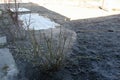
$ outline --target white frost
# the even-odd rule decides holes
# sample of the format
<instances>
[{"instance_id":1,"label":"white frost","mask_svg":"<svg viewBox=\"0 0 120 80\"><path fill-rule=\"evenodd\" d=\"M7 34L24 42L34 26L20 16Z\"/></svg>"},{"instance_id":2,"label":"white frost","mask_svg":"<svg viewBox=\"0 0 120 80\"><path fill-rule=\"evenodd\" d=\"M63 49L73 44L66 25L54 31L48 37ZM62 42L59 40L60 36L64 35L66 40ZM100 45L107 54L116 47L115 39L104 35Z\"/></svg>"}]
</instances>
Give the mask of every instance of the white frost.
<instances>
[{"instance_id":1,"label":"white frost","mask_svg":"<svg viewBox=\"0 0 120 80\"><path fill-rule=\"evenodd\" d=\"M22 12L30 12L30 10L25 8L20 8L16 9L14 8L9 9L13 12L17 12L15 11Z\"/></svg>"},{"instance_id":2,"label":"white frost","mask_svg":"<svg viewBox=\"0 0 120 80\"><path fill-rule=\"evenodd\" d=\"M34 30L32 29L36 30L47 29L51 28L55 28L55 26L60 26L60 25L54 22L49 19L39 15L40 14L34 13L30 13L32 14L27 14L19 15L19 19L23 22L23 27L27 30L28 29L28 25L29 25L29 29Z\"/></svg>"}]
</instances>

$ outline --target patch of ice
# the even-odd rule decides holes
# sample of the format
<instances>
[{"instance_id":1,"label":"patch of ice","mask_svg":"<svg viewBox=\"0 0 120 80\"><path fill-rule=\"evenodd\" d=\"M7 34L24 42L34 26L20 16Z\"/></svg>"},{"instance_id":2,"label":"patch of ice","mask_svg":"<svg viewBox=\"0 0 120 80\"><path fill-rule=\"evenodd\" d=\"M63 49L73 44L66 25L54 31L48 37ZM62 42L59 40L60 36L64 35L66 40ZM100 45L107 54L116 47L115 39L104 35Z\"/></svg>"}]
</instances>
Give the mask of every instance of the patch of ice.
<instances>
[{"instance_id":1,"label":"patch of ice","mask_svg":"<svg viewBox=\"0 0 120 80\"><path fill-rule=\"evenodd\" d=\"M54 22L49 19L39 15L40 14L34 13L30 13L32 14L27 14L19 15L19 19L23 21L23 27L27 30L28 29L28 25L29 25L29 29L32 30L34 29L35 30L47 29L51 28L55 28L55 26L60 26L60 25Z\"/></svg>"},{"instance_id":2,"label":"patch of ice","mask_svg":"<svg viewBox=\"0 0 120 80\"><path fill-rule=\"evenodd\" d=\"M25 8L18 8L17 10L14 8L9 9L13 12L17 12L15 11L22 12L30 12L30 10Z\"/></svg>"},{"instance_id":3,"label":"patch of ice","mask_svg":"<svg viewBox=\"0 0 120 80\"><path fill-rule=\"evenodd\" d=\"M4 48L0 49L0 80L15 80L16 76L17 78L18 70L16 66L15 61L13 57L8 48Z\"/></svg>"}]
</instances>

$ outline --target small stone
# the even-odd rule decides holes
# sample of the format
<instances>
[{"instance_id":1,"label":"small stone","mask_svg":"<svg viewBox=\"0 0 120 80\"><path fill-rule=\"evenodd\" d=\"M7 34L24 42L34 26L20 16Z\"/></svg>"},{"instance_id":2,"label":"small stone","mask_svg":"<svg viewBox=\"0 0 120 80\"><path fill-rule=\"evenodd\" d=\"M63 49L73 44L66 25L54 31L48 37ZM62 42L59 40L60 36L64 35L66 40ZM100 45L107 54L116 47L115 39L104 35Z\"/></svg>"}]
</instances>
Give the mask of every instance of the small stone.
<instances>
[{"instance_id":1,"label":"small stone","mask_svg":"<svg viewBox=\"0 0 120 80\"><path fill-rule=\"evenodd\" d=\"M2 11L0 9L0 17L2 15Z\"/></svg>"},{"instance_id":2,"label":"small stone","mask_svg":"<svg viewBox=\"0 0 120 80\"><path fill-rule=\"evenodd\" d=\"M6 36L2 36L4 37L0 37L0 45L5 45L7 43L6 38Z\"/></svg>"},{"instance_id":3,"label":"small stone","mask_svg":"<svg viewBox=\"0 0 120 80\"><path fill-rule=\"evenodd\" d=\"M115 32L112 30L108 30L108 32Z\"/></svg>"}]
</instances>

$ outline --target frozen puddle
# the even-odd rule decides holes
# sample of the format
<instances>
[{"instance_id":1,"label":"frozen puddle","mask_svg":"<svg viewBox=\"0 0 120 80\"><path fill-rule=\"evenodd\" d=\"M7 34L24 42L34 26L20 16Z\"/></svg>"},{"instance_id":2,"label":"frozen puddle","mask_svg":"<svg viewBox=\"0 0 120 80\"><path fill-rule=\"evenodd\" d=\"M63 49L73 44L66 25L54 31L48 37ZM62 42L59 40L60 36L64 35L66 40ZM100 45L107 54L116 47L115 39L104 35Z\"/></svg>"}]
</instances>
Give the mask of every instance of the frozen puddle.
<instances>
[{"instance_id":1,"label":"frozen puddle","mask_svg":"<svg viewBox=\"0 0 120 80\"><path fill-rule=\"evenodd\" d=\"M25 8L18 8L17 10L14 8L9 9L12 11L10 12L17 12L15 11L22 12L30 12L30 10Z\"/></svg>"},{"instance_id":2,"label":"frozen puddle","mask_svg":"<svg viewBox=\"0 0 120 80\"><path fill-rule=\"evenodd\" d=\"M47 29L51 28L55 28L57 26L61 26L59 24L54 22L49 19L39 15L40 14L34 13L30 13L32 14L27 14L19 15L19 19L23 22L23 26L25 29L26 31L28 29L28 25L29 25L29 29L32 30L34 29L35 30Z\"/></svg>"}]
</instances>

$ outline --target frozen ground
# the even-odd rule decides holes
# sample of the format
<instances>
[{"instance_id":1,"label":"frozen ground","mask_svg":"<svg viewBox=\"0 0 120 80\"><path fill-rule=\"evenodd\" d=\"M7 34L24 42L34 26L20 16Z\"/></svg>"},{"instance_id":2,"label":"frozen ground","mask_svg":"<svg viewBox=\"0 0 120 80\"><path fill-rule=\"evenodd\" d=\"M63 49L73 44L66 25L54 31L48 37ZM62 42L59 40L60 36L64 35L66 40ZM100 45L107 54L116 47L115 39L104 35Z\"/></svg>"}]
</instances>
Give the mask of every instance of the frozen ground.
<instances>
[{"instance_id":1,"label":"frozen ground","mask_svg":"<svg viewBox=\"0 0 120 80\"><path fill-rule=\"evenodd\" d=\"M100 17L84 19L71 20L67 20L65 19L70 19L66 17L51 11L47 9L42 7L35 4L24 4L20 6L23 6L30 9L33 12L37 12L41 15L46 16L52 20L53 20L58 23L61 24L62 27L73 30L74 31L77 33L77 40L75 45L73 46L72 51L73 51L71 57L68 62L70 62L65 68L63 71L58 72L58 74L53 74L54 78L52 79L51 78L49 79L48 76L41 75L40 78L44 80L115 80L119 80L120 78L120 17L119 13L115 15L112 14L109 16ZM37 73L33 71L34 75L31 76L27 70L28 74L27 75L32 78L37 76L39 74L34 74ZM99 10L97 9L96 8L94 12L95 14L97 10L99 14ZM22 62L21 65L21 66L25 66ZM81 12L83 11L80 8ZM86 8L90 10L92 9ZM76 15L77 11L74 15ZM40 79L35 79L38 80Z\"/></svg>"}]
</instances>

